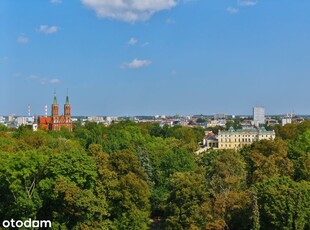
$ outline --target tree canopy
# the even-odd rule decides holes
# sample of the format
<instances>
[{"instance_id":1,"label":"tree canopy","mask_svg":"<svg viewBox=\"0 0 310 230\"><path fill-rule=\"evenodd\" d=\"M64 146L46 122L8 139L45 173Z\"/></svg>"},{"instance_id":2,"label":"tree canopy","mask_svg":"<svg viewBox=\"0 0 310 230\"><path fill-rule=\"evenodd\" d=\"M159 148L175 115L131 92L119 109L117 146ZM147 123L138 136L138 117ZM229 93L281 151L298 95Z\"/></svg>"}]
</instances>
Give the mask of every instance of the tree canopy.
<instances>
[{"instance_id":1,"label":"tree canopy","mask_svg":"<svg viewBox=\"0 0 310 230\"><path fill-rule=\"evenodd\" d=\"M34 132L24 125L15 130L0 126L0 221L13 219L51 219L54 229L241 229L309 229L310 208L310 123L292 124L283 127L275 126L278 137L274 140L263 140L238 150L211 150L199 155L194 154L204 134L205 129L176 126L172 127L124 121L106 127L102 124L88 123L83 126L75 123L73 132L63 129L57 132L40 130Z\"/></svg>"}]
</instances>

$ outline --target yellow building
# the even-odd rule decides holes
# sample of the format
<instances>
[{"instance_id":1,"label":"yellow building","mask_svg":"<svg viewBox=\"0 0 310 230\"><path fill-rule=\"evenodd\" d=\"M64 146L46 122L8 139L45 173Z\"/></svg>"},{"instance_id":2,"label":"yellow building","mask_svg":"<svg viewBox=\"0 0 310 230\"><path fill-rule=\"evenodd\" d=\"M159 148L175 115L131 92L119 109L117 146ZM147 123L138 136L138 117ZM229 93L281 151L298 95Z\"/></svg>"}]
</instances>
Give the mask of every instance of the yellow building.
<instances>
[{"instance_id":1,"label":"yellow building","mask_svg":"<svg viewBox=\"0 0 310 230\"><path fill-rule=\"evenodd\" d=\"M247 145L249 145L256 141L259 141L264 139L268 140L272 140L275 138L275 134L274 130L270 131L267 131L264 127L262 128L257 128L245 129L235 130L231 127L229 130L225 131L219 131L218 136L218 149L236 149L241 148Z\"/></svg>"}]
</instances>

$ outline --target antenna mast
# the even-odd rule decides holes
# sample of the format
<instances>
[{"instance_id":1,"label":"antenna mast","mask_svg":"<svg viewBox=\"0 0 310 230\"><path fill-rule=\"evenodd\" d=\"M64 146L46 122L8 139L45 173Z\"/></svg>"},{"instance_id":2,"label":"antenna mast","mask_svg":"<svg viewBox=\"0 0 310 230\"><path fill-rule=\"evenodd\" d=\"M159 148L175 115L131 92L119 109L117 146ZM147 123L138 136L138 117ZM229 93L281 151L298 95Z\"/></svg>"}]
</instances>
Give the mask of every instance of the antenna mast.
<instances>
[{"instance_id":1,"label":"antenna mast","mask_svg":"<svg viewBox=\"0 0 310 230\"><path fill-rule=\"evenodd\" d=\"M47 117L47 110L48 108L46 103L45 108L45 117Z\"/></svg>"}]
</instances>

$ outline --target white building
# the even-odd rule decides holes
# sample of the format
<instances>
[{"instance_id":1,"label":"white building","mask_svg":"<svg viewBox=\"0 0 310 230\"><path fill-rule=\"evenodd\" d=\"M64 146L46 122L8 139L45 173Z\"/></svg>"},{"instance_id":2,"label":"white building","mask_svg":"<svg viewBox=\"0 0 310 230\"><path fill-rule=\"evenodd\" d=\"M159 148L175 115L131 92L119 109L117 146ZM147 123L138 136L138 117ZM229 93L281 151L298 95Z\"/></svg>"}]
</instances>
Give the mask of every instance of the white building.
<instances>
[{"instance_id":1,"label":"white building","mask_svg":"<svg viewBox=\"0 0 310 230\"><path fill-rule=\"evenodd\" d=\"M282 126L286 125L287 124L291 124L292 122L292 118L286 117L287 118L283 118L282 121Z\"/></svg>"},{"instance_id":2,"label":"white building","mask_svg":"<svg viewBox=\"0 0 310 230\"><path fill-rule=\"evenodd\" d=\"M28 117L18 117L16 118L16 122L17 126L26 125L32 125L34 122L34 117L30 116Z\"/></svg>"},{"instance_id":3,"label":"white building","mask_svg":"<svg viewBox=\"0 0 310 230\"><path fill-rule=\"evenodd\" d=\"M207 127L214 127L219 126L223 127L226 126L226 119L221 119L219 120L208 120L207 123Z\"/></svg>"},{"instance_id":4,"label":"white building","mask_svg":"<svg viewBox=\"0 0 310 230\"><path fill-rule=\"evenodd\" d=\"M87 121L92 122L101 123L105 122L105 121L104 117L100 116L88 116Z\"/></svg>"},{"instance_id":5,"label":"white building","mask_svg":"<svg viewBox=\"0 0 310 230\"><path fill-rule=\"evenodd\" d=\"M114 122L118 121L118 117L114 116L108 117L110 116L106 117L106 120L107 124L112 124L110 123Z\"/></svg>"},{"instance_id":6,"label":"white building","mask_svg":"<svg viewBox=\"0 0 310 230\"><path fill-rule=\"evenodd\" d=\"M255 126L257 127L262 124L265 124L265 108L263 107L254 107L253 110L253 121Z\"/></svg>"}]
</instances>

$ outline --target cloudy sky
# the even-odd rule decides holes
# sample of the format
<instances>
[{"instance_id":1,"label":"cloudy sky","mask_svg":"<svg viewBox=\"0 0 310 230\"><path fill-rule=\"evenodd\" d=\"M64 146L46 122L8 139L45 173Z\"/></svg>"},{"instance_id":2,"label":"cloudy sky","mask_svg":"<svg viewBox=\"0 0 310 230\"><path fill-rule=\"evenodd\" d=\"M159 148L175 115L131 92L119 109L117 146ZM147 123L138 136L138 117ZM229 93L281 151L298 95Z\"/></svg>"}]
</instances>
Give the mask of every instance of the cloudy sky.
<instances>
[{"instance_id":1,"label":"cloudy sky","mask_svg":"<svg viewBox=\"0 0 310 230\"><path fill-rule=\"evenodd\" d=\"M56 90L59 104L63 104L68 89L74 115L145 115L168 114L212 114L216 113L239 114L250 114L253 106L264 105L268 114L280 114L293 111L299 114L310 114L310 0L283 0L279 1L261 0L104 0L0 0L0 115L23 115L27 113L27 105L31 104L32 114L44 114L44 105L52 103L54 90Z\"/></svg>"}]
</instances>

